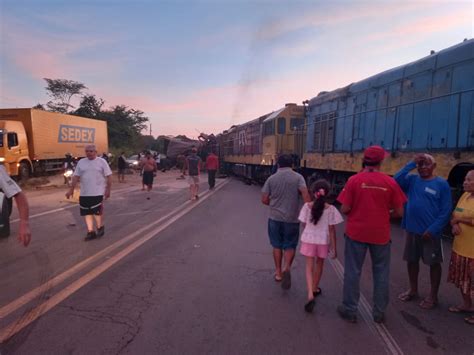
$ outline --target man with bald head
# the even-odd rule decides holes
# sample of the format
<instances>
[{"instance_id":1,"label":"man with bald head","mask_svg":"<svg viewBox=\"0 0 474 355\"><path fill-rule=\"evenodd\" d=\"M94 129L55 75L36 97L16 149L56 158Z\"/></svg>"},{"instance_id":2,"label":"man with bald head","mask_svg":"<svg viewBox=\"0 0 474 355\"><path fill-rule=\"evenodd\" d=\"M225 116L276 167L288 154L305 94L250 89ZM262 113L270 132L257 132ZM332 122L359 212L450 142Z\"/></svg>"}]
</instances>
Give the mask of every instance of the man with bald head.
<instances>
[{"instance_id":1,"label":"man with bald head","mask_svg":"<svg viewBox=\"0 0 474 355\"><path fill-rule=\"evenodd\" d=\"M86 158L81 159L78 163L73 176L71 187L66 194L67 199L71 197L77 184L80 182L80 196L79 200L81 216L84 216L87 227L87 234L85 240L88 241L104 235L105 231L103 223L103 200L110 197L110 193L112 181L112 172L107 162L103 159L97 156L97 150L95 145L86 145L85 150ZM94 220L97 228L96 232L94 228Z\"/></svg>"},{"instance_id":2,"label":"man with bald head","mask_svg":"<svg viewBox=\"0 0 474 355\"><path fill-rule=\"evenodd\" d=\"M410 284L409 290L399 295L399 299L406 302L418 298L418 286L419 260L430 267L430 277L431 287L430 294L421 301L420 307L424 309L432 309L438 305L438 292L442 274L441 264L443 260L442 238L442 231L449 221L452 209L452 200L450 187L445 179L434 175L436 164L434 157L428 154L417 154L409 163L393 177L408 196L408 201L406 205L402 225L406 232L406 240L404 258L407 262L407 266ZM417 167L418 174L408 174Z\"/></svg>"}]
</instances>

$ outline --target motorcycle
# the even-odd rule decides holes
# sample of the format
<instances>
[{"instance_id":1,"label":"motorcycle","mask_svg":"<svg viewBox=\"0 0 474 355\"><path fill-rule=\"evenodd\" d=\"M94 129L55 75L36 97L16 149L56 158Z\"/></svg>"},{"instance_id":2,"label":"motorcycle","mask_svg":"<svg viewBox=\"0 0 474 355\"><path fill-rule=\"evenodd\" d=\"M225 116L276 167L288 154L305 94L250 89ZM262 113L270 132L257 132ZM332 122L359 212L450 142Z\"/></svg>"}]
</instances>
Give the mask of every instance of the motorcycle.
<instances>
[{"instance_id":1,"label":"motorcycle","mask_svg":"<svg viewBox=\"0 0 474 355\"><path fill-rule=\"evenodd\" d=\"M72 183L72 177L74 173L74 170L70 168L66 170L63 175L64 176L65 184L66 184L70 187Z\"/></svg>"}]
</instances>

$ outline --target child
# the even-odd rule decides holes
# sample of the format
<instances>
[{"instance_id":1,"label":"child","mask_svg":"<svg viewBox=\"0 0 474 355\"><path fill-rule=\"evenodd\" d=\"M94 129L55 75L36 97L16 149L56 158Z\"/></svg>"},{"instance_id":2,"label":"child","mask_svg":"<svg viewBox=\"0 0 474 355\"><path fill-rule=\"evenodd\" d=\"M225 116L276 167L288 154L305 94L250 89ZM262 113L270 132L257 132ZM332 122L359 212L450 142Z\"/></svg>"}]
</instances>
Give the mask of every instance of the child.
<instances>
[{"instance_id":1,"label":"child","mask_svg":"<svg viewBox=\"0 0 474 355\"><path fill-rule=\"evenodd\" d=\"M303 223L303 232L301 236L301 244L300 253L306 257L306 277L308 293L308 300L304 308L306 312L312 312L315 305L315 297L321 293L321 288L319 288L319 283L322 275L324 260L329 254L332 258L336 258L336 244L335 225L343 222L343 218L337 209L326 202L326 197L329 193L330 187L329 183L325 180L318 180L312 184L310 191L314 197L314 201L303 205L299 215L299 221ZM313 273L315 258L316 260L316 268Z\"/></svg>"}]
</instances>

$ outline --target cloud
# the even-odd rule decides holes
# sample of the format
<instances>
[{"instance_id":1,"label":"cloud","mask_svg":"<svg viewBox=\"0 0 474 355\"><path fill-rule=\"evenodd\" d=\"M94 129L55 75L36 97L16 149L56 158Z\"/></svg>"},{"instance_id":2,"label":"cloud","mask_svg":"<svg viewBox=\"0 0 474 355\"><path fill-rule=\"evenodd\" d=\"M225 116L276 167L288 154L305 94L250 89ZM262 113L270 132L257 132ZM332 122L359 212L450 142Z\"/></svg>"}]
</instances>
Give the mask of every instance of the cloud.
<instances>
[{"instance_id":1,"label":"cloud","mask_svg":"<svg viewBox=\"0 0 474 355\"><path fill-rule=\"evenodd\" d=\"M120 62L116 59L110 59L102 60L83 57L84 53L94 53L94 49L99 48L116 40L109 38L90 37L79 33L71 34L50 32L32 27L17 20L3 16L4 27L9 29L2 34L2 51L4 56L23 73L34 79L40 79L45 77L60 78L70 78L79 79L82 73L96 72L104 75L112 74L120 69Z\"/></svg>"}]
</instances>

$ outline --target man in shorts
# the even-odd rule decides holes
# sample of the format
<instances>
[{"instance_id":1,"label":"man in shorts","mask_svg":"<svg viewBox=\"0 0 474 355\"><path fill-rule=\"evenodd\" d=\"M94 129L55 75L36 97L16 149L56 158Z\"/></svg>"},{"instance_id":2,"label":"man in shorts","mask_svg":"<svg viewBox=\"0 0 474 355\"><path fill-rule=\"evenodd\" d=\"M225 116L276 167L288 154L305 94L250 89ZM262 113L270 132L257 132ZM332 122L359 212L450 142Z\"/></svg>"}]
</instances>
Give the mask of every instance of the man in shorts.
<instances>
[{"instance_id":1,"label":"man in shorts","mask_svg":"<svg viewBox=\"0 0 474 355\"><path fill-rule=\"evenodd\" d=\"M385 311L389 301L389 285L391 245L390 232L390 217L401 217L403 213L403 205L406 201L406 197L392 177L380 172L381 165L386 153L381 146L370 146L365 149L363 159L363 169L357 174L350 177L337 199L342 205L340 211L348 216L345 229L344 268L343 295L343 304L337 307L337 311L342 318L350 322L356 322L358 306L360 295L360 278L367 251L370 253L372 264L373 294L373 306L372 310L373 320L377 323L382 323L385 318Z\"/></svg>"},{"instance_id":2,"label":"man in shorts","mask_svg":"<svg viewBox=\"0 0 474 355\"><path fill-rule=\"evenodd\" d=\"M14 198L18 209L19 217L19 227L18 234L17 238L19 243L23 244L25 247L28 246L31 240L31 233L29 225L29 207L28 202L25 195L22 191L20 187L13 181L6 171L5 167L2 165L0 165L0 189L7 198Z\"/></svg>"},{"instance_id":3,"label":"man in shorts","mask_svg":"<svg viewBox=\"0 0 474 355\"><path fill-rule=\"evenodd\" d=\"M438 292L441 280L443 255L441 236L444 228L449 223L452 207L452 200L450 187L446 180L433 174L437 164L430 154L419 154L393 177L408 196L408 201L405 207L405 212L402 225L406 232L406 241L404 255L404 260L406 261L410 284L410 289L399 295L399 299L406 302L418 298L418 285L419 263L420 257L424 264L430 266L430 274L431 290L429 295L421 301L420 307L424 309L433 309L438 304ZM408 174L417 167L418 174Z\"/></svg>"},{"instance_id":4,"label":"man in shorts","mask_svg":"<svg viewBox=\"0 0 474 355\"><path fill-rule=\"evenodd\" d=\"M157 171L157 164L151 153L152 152L146 152L145 156L141 161L141 167L143 172L142 181L143 186L146 186L148 192L152 190L154 178L154 175ZM146 198L149 199L149 197Z\"/></svg>"},{"instance_id":5,"label":"man in shorts","mask_svg":"<svg viewBox=\"0 0 474 355\"><path fill-rule=\"evenodd\" d=\"M202 163L201 159L197 154L197 149L192 147L191 154L185 159L185 171L188 171L188 180L190 187L190 193L192 201L198 199L199 183L199 178L201 167L201 163Z\"/></svg>"},{"instance_id":6,"label":"man in shorts","mask_svg":"<svg viewBox=\"0 0 474 355\"><path fill-rule=\"evenodd\" d=\"M299 196L301 195L305 203L311 201L305 181L302 175L297 173L292 170L292 158L288 155L281 155L278 159L278 170L267 179L262 189L262 203L270 206L270 213L268 221L268 233L271 244L273 248L273 255L275 266L275 273L274 278L277 282L282 281L282 289L288 289L291 287L291 276L290 269L294 258L299 236L299 222L298 218L300 207L300 201ZM281 264L284 260L284 266Z\"/></svg>"},{"instance_id":7,"label":"man in shorts","mask_svg":"<svg viewBox=\"0 0 474 355\"><path fill-rule=\"evenodd\" d=\"M97 151L95 145L86 145L85 150L86 158L81 159L78 163L74 174L71 187L66 194L67 199L71 197L77 184L80 182L80 196L79 200L81 216L84 216L87 227L87 234L85 240L88 241L104 235L105 231L103 223L103 200L109 198L111 189L112 179L112 172L107 162L103 159L97 156ZM97 228L97 233L94 229L94 220Z\"/></svg>"}]
</instances>

